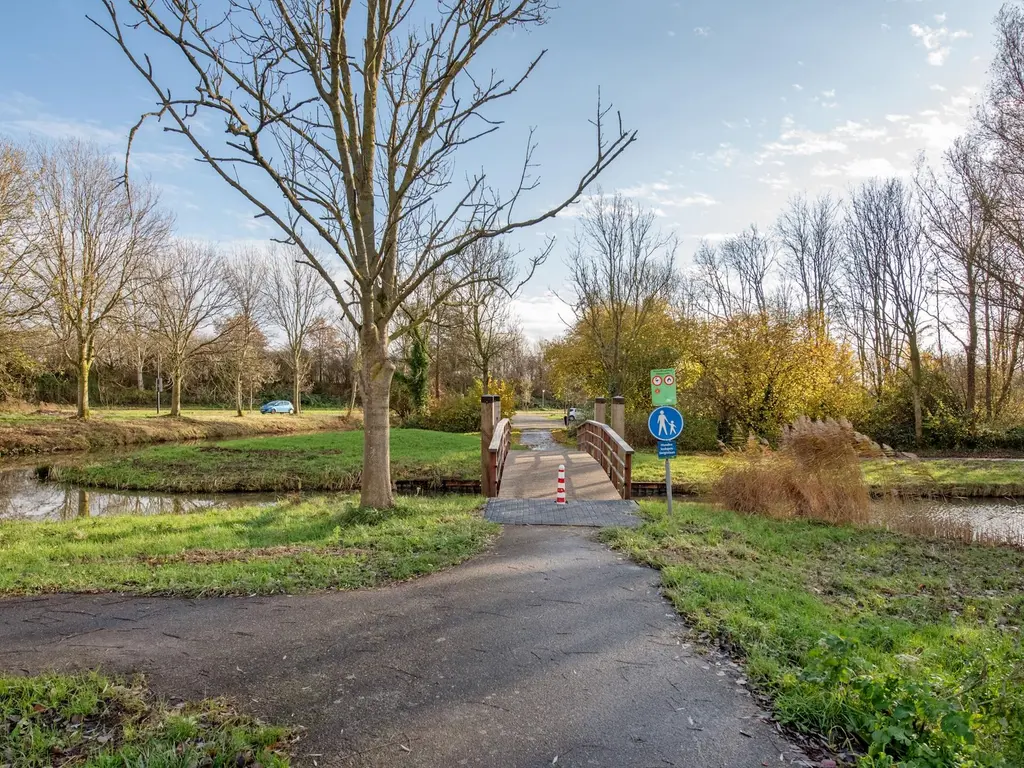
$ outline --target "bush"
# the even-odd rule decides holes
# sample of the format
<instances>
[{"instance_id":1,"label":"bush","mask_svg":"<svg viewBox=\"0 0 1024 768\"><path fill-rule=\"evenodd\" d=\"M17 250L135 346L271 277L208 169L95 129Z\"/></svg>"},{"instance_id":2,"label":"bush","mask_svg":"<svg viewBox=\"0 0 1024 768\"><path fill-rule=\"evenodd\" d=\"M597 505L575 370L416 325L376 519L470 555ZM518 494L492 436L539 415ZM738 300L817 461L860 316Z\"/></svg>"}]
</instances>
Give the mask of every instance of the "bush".
<instances>
[{"instance_id":1,"label":"bush","mask_svg":"<svg viewBox=\"0 0 1024 768\"><path fill-rule=\"evenodd\" d=\"M438 400L432 401L427 413L415 416L406 422L406 427L453 433L465 433L479 431L481 414L479 397L472 394L464 395L447 395Z\"/></svg>"},{"instance_id":2,"label":"bush","mask_svg":"<svg viewBox=\"0 0 1024 768\"><path fill-rule=\"evenodd\" d=\"M866 522L869 515L870 495L861 471L859 452L871 442L855 432L849 423L830 420L819 422L802 418L784 430L778 452L752 435L742 449L730 451L727 466L714 488L714 494L729 508L744 514L758 514L777 519L808 518L836 524Z\"/></svg>"},{"instance_id":3,"label":"bush","mask_svg":"<svg viewBox=\"0 0 1024 768\"><path fill-rule=\"evenodd\" d=\"M426 413L412 416L405 421L405 427L452 433L480 432L482 385L478 379L471 391L463 395L447 395L439 399L432 400ZM514 390L512 385L506 382L492 380L489 388L491 393L501 397L501 418L511 418L515 411Z\"/></svg>"}]
</instances>

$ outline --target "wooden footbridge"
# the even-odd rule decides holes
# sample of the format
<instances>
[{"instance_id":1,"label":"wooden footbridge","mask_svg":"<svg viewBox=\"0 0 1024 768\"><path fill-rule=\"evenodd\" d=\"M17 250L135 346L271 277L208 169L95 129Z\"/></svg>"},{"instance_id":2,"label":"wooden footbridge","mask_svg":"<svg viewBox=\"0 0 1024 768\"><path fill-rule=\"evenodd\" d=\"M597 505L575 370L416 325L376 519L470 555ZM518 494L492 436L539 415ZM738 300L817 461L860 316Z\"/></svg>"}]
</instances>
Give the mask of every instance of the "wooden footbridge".
<instances>
[{"instance_id":1,"label":"wooden footbridge","mask_svg":"<svg viewBox=\"0 0 1024 768\"><path fill-rule=\"evenodd\" d=\"M483 398L481 428L482 440L483 490L489 498L488 517L506 523L577 525L634 525L632 494L632 468L633 450L609 424L604 423L605 403L598 401L594 420L582 423L578 428L576 449L556 444L550 437L551 430L562 427L561 422L538 415L524 414L512 420L499 418L501 402L489 395ZM567 505L555 504L559 466L565 467ZM511 450L512 428L522 430L525 442L535 447L530 450ZM613 423L622 428L624 405L617 397L612 409ZM545 435L547 440L526 439L528 434Z\"/></svg>"}]
</instances>

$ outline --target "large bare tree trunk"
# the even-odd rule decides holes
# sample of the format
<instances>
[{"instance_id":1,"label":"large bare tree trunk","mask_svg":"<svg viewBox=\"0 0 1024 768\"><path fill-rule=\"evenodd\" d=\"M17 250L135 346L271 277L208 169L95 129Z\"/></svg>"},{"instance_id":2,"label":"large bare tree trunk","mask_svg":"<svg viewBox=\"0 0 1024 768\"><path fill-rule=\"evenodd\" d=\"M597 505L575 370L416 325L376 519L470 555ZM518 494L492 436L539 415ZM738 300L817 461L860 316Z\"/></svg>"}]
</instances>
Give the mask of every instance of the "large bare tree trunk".
<instances>
[{"instance_id":1,"label":"large bare tree trunk","mask_svg":"<svg viewBox=\"0 0 1024 768\"><path fill-rule=\"evenodd\" d=\"M181 401L182 373L180 369L175 369L172 374L173 378L172 383L172 393L170 411L170 417L180 417L181 413Z\"/></svg>"},{"instance_id":2,"label":"large bare tree trunk","mask_svg":"<svg viewBox=\"0 0 1024 768\"><path fill-rule=\"evenodd\" d=\"M294 355L292 360L293 374L293 403L295 415L300 415L302 411L301 400L301 379L302 375L301 366L301 349L299 354Z\"/></svg>"},{"instance_id":3,"label":"large bare tree trunk","mask_svg":"<svg viewBox=\"0 0 1024 768\"><path fill-rule=\"evenodd\" d=\"M978 315L978 294L976 282L971 278L968 287L968 342L966 346L966 390L965 395L967 415L972 433L975 428L977 420L977 371L979 338Z\"/></svg>"},{"instance_id":4,"label":"large bare tree trunk","mask_svg":"<svg viewBox=\"0 0 1024 768\"><path fill-rule=\"evenodd\" d=\"M240 374L236 378L235 396L236 404L236 417L243 417L242 379Z\"/></svg>"},{"instance_id":5,"label":"large bare tree trunk","mask_svg":"<svg viewBox=\"0 0 1024 768\"><path fill-rule=\"evenodd\" d=\"M78 367L77 417L84 420L89 419L91 414L90 410L89 395L89 378L92 362L87 345L83 345L79 352Z\"/></svg>"},{"instance_id":6,"label":"large bare tree trunk","mask_svg":"<svg viewBox=\"0 0 1024 768\"><path fill-rule=\"evenodd\" d=\"M920 351L917 339L916 333L911 333L908 338L912 391L913 389L913 403L915 434L915 443L919 448L923 443L923 399L922 395L923 385L923 369Z\"/></svg>"},{"instance_id":7,"label":"large bare tree trunk","mask_svg":"<svg viewBox=\"0 0 1024 768\"><path fill-rule=\"evenodd\" d=\"M364 417L364 454L360 506L386 510L394 505L390 474L390 393L395 367L388 357L386 346L380 340L387 335L368 325L362 334L362 346L363 364L360 371Z\"/></svg>"},{"instance_id":8,"label":"large bare tree trunk","mask_svg":"<svg viewBox=\"0 0 1024 768\"><path fill-rule=\"evenodd\" d=\"M347 418L351 418L355 406L359 380L358 376L352 376L352 384L349 404L347 414Z\"/></svg>"}]
</instances>

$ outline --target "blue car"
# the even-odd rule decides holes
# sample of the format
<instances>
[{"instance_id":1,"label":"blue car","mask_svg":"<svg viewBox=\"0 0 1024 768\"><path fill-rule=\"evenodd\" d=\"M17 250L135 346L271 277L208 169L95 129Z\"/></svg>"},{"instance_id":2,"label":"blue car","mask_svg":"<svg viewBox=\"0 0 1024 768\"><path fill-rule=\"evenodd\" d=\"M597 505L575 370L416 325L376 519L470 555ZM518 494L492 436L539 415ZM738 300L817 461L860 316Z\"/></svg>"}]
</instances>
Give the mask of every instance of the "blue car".
<instances>
[{"instance_id":1,"label":"blue car","mask_svg":"<svg viewBox=\"0 0 1024 768\"><path fill-rule=\"evenodd\" d=\"M259 411L263 414L273 414L277 413L292 414L294 413L294 408L292 402L285 400L278 400L269 402L263 405Z\"/></svg>"}]
</instances>

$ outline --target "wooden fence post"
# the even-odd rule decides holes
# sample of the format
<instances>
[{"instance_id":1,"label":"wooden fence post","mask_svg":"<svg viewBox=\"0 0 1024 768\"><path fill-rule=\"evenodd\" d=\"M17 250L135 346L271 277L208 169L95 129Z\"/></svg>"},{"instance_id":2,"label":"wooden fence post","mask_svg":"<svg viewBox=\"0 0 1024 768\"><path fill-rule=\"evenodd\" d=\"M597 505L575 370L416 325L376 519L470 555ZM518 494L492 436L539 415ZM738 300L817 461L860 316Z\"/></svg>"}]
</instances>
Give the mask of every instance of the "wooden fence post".
<instances>
[{"instance_id":1,"label":"wooden fence post","mask_svg":"<svg viewBox=\"0 0 1024 768\"><path fill-rule=\"evenodd\" d=\"M619 437L625 440L625 397L618 395L612 398L611 419L610 425Z\"/></svg>"},{"instance_id":2,"label":"wooden fence post","mask_svg":"<svg viewBox=\"0 0 1024 768\"><path fill-rule=\"evenodd\" d=\"M493 395L484 395L481 399L481 449L482 475L482 490L484 495L489 498L493 498L496 494L496 478L490 454L490 444L493 438L496 424L495 413L495 402L499 399ZM500 410L500 401L498 406Z\"/></svg>"}]
</instances>

